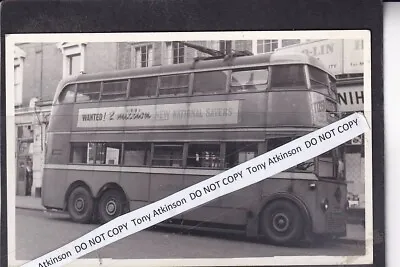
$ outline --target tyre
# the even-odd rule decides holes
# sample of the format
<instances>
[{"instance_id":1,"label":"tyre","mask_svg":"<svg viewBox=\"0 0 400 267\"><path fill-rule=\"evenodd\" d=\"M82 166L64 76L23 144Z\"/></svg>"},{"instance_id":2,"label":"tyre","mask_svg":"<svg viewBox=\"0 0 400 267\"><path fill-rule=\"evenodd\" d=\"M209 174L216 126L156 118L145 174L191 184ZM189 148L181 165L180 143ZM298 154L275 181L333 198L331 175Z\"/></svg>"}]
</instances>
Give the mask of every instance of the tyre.
<instances>
[{"instance_id":1,"label":"tyre","mask_svg":"<svg viewBox=\"0 0 400 267\"><path fill-rule=\"evenodd\" d=\"M260 218L260 228L263 234L267 240L275 244L280 245L285 245L294 244L298 242L302 238L304 231L304 221L301 213L297 206L291 202L286 200L277 200L272 202L265 207L261 213Z\"/></svg>"},{"instance_id":2,"label":"tyre","mask_svg":"<svg viewBox=\"0 0 400 267\"><path fill-rule=\"evenodd\" d=\"M123 194L120 190L113 189L109 189L103 193L99 200L98 205L98 217L99 221L103 224L108 222L116 218L124 213L126 209L126 203L125 198Z\"/></svg>"},{"instance_id":3,"label":"tyre","mask_svg":"<svg viewBox=\"0 0 400 267\"><path fill-rule=\"evenodd\" d=\"M90 223L93 214L94 206L94 201L88 189L84 187L78 187L73 190L69 196L68 201L68 211L73 221L80 223Z\"/></svg>"}]
</instances>

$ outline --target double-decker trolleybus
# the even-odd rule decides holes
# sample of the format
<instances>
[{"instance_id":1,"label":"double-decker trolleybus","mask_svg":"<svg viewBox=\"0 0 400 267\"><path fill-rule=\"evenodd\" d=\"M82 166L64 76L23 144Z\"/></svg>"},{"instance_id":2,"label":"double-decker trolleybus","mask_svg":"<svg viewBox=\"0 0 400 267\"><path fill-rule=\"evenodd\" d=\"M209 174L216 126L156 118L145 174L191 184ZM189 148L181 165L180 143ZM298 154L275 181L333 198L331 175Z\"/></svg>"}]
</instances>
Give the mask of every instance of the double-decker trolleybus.
<instances>
[{"instance_id":1,"label":"double-decker trolleybus","mask_svg":"<svg viewBox=\"0 0 400 267\"><path fill-rule=\"evenodd\" d=\"M105 223L125 213L139 208L208 178L339 119L335 77L315 58L302 54L286 54L280 52L257 55L242 53L225 55L216 53L209 57L188 63L81 75L60 82L55 95L48 128L47 144L42 189L42 204L49 210L68 211L73 220L80 223L90 223L94 220ZM308 236L340 237L346 235L346 221L345 217L347 189L344 175L343 152L337 148L255 184L234 192L172 218L168 222L179 226L242 231L248 236L259 237L281 245L297 242Z\"/></svg>"}]
</instances>

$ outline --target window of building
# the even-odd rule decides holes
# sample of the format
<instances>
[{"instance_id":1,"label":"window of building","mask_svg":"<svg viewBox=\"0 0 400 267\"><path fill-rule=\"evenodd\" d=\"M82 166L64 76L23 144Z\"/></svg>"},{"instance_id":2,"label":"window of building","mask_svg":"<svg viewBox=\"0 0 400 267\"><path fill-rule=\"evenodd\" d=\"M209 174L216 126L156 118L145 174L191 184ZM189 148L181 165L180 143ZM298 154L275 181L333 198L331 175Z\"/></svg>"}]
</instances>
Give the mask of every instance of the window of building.
<instances>
[{"instance_id":1,"label":"window of building","mask_svg":"<svg viewBox=\"0 0 400 267\"><path fill-rule=\"evenodd\" d=\"M125 99L126 97L128 80L122 80L120 81L114 81L104 82L103 84L103 88L102 92L101 99L106 100Z\"/></svg>"},{"instance_id":2,"label":"window of building","mask_svg":"<svg viewBox=\"0 0 400 267\"><path fill-rule=\"evenodd\" d=\"M233 48L232 43L232 41L221 40L220 42L219 40L219 50L224 53L226 54L230 54L231 53Z\"/></svg>"},{"instance_id":3,"label":"window of building","mask_svg":"<svg viewBox=\"0 0 400 267\"><path fill-rule=\"evenodd\" d=\"M277 65L271 67L271 86L274 87L289 87L302 86L306 86L304 67L303 65Z\"/></svg>"},{"instance_id":4,"label":"window of building","mask_svg":"<svg viewBox=\"0 0 400 267\"><path fill-rule=\"evenodd\" d=\"M136 68L151 67L153 63L153 49L152 45L145 45L143 46L135 47L135 66Z\"/></svg>"},{"instance_id":5,"label":"window of building","mask_svg":"<svg viewBox=\"0 0 400 267\"><path fill-rule=\"evenodd\" d=\"M85 71L85 59L86 47L86 43L74 43L64 42L57 45L61 51L63 55L63 78L65 78L72 75L76 75Z\"/></svg>"},{"instance_id":6,"label":"window of building","mask_svg":"<svg viewBox=\"0 0 400 267\"><path fill-rule=\"evenodd\" d=\"M231 168L249 160L257 156L258 152L258 144L253 142L227 142L226 145L225 166L227 168Z\"/></svg>"},{"instance_id":7,"label":"window of building","mask_svg":"<svg viewBox=\"0 0 400 267\"><path fill-rule=\"evenodd\" d=\"M166 45L166 63L169 64L177 64L184 63L185 59L185 49L184 45L179 42L167 42Z\"/></svg>"},{"instance_id":8,"label":"window of building","mask_svg":"<svg viewBox=\"0 0 400 267\"><path fill-rule=\"evenodd\" d=\"M259 70L253 70L237 71L233 71L232 73L230 86L230 90L234 92L240 91L255 90L260 90L265 89L268 81L268 76L269 74L268 69L263 69Z\"/></svg>"},{"instance_id":9,"label":"window of building","mask_svg":"<svg viewBox=\"0 0 400 267\"><path fill-rule=\"evenodd\" d=\"M202 93L209 94L213 93L224 92L226 89L226 85L227 77L228 75L226 71L214 71L212 72L207 72L195 73L194 76L193 92L196 93Z\"/></svg>"},{"instance_id":10,"label":"window of building","mask_svg":"<svg viewBox=\"0 0 400 267\"><path fill-rule=\"evenodd\" d=\"M167 144L154 144L154 150L153 154L152 165L159 166L163 166L182 167L183 165L183 144L178 144L180 143L175 144L169 143Z\"/></svg>"},{"instance_id":11,"label":"window of building","mask_svg":"<svg viewBox=\"0 0 400 267\"><path fill-rule=\"evenodd\" d=\"M68 76L78 75L81 71L80 63L81 59L81 55L80 54L77 54L73 55L69 55L65 58L67 58L68 72Z\"/></svg>"},{"instance_id":12,"label":"window of building","mask_svg":"<svg viewBox=\"0 0 400 267\"><path fill-rule=\"evenodd\" d=\"M24 60L26 56L26 54L22 49L17 46L14 46L14 105L17 106L21 105L22 103L23 80Z\"/></svg>"},{"instance_id":13,"label":"window of building","mask_svg":"<svg viewBox=\"0 0 400 267\"><path fill-rule=\"evenodd\" d=\"M276 39L273 39L269 40L257 40L257 52L258 54L262 53L266 53L275 51L278 47L278 40Z\"/></svg>"},{"instance_id":14,"label":"window of building","mask_svg":"<svg viewBox=\"0 0 400 267\"><path fill-rule=\"evenodd\" d=\"M124 148L124 165L131 166L145 166L149 165L150 161L150 159L151 147L149 143L125 143Z\"/></svg>"},{"instance_id":15,"label":"window of building","mask_svg":"<svg viewBox=\"0 0 400 267\"><path fill-rule=\"evenodd\" d=\"M60 94L58 99L58 103L62 104L69 103L73 103L75 100L75 95L76 85L74 84L70 84L65 87Z\"/></svg>"},{"instance_id":16,"label":"window of building","mask_svg":"<svg viewBox=\"0 0 400 267\"><path fill-rule=\"evenodd\" d=\"M154 96L156 95L158 79L157 77L148 77L144 78L136 78L131 80L130 89L130 97L150 96Z\"/></svg>"},{"instance_id":17,"label":"window of building","mask_svg":"<svg viewBox=\"0 0 400 267\"><path fill-rule=\"evenodd\" d=\"M282 42L282 47L284 47L292 45L298 44L302 41L299 39L283 39Z\"/></svg>"},{"instance_id":18,"label":"window of building","mask_svg":"<svg viewBox=\"0 0 400 267\"><path fill-rule=\"evenodd\" d=\"M160 76L160 84L159 93L160 95L171 94L173 95L180 94L188 93L189 85L189 75L187 74L182 74L178 75Z\"/></svg>"},{"instance_id":19,"label":"window of building","mask_svg":"<svg viewBox=\"0 0 400 267\"><path fill-rule=\"evenodd\" d=\"M188 148L187 167L210 168L221 168L220 153L220 144L189 144Z\"/></svg>"},{"instance_id":20,"label":"window of building","mask_svg":"<svg viewBox=\"0 0 400 267\"><path fill-rule=\"evenodd\" d=\"M14 68L14 103L16 106L22 104L22 69L21 65L15 65Z\"/></svg>"},{"instance_id":21,"label":"window of building","mask_svg":"<svg viewBox=\"0 0 400 267\"><path fill-rule=\"evenodd\" d=\"M81 83L77 84L77 89L76 102L99 101L101 83L99 82L93 82L91 83Z\"/></svg>"}]
</instances>

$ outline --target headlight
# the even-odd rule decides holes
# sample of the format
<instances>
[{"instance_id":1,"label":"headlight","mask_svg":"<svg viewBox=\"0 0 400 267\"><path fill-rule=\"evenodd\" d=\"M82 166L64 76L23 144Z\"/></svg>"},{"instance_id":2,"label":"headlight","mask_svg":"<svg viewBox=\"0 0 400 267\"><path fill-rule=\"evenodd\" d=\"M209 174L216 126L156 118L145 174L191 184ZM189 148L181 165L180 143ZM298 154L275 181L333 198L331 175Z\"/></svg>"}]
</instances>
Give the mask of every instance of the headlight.
<instances>
[{"instance_id":1,"label":"headlight","mask_svg":"<svg viewBox=\"0 0 400 267\"><path fill-rule=\"evenodd\" d=\"M324 212L328 210L329 206L329 203L327 199L324 199L321 203L321 208Z\"/></svg>"}]
</instances>

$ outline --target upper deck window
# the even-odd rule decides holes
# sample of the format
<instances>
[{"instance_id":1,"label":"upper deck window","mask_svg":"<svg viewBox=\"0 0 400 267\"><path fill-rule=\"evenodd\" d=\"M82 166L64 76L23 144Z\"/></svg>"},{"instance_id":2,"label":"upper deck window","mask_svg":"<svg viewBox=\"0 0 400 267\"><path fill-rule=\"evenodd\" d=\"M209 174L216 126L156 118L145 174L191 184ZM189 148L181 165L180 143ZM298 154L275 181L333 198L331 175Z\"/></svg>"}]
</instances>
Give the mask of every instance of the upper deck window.
<instances>
[{"instance_id":1,"label":"upper deck window","mask_svg":"<svg viewBox=\"0 0 400 267\"><path fill-rule=\"evenodd\" d=\"M75 100L75 84L70 84L63 88L63 89L59 96L58 101L60 104L69 103L73 103Z\"/></svg>"},{"instance_id":2,"label":"upper deck window","mask_svg":"<svg viewBox=\"0 0 400 267\"><path fill-rule=\"evenodd\" d=\"M151 96L156 96L157 86L158 81L157 77L147 77L145 78L136 78L131 80L130 91L130 97Z\"/></svg>"},{"instance_id":3,"label":"upper deck window","mask_svg":"<svg viewBox=\"0 0 400 267\"><path fill-rule=\"evenodd\" d=\"M193 92L196 93L203 93L208 94L220 92L224 92L226 88L227 72L225 71L212 71L214 72L209 72L195 73L194 77Z\"/></svg>"},{"instance_id":4,"label":"upper deck window","mask_svg":"<svg viewBox=\"0 0 400 267\"><path fill-rule=\"evenodd\" d=\"M302 86L306 86L304 67L303 65L275 65L277 66L272 66L271 71L271 87L289 87Z\"/></svg>"},{"instance_id":5,"label":"upper deck window","mask_svg":"<svg viewBox=\"0 0 400 267\"><path fill-rule=\"evenodd\" d=\"M160 88L159 93L160 95L171 94L173 95L180 94L188 93L189 83L189 75L187 74L181 74L177 75L173 75L165 76L160 77Z\"/></svg>"},{"instance_id":6,"label":"upper deck window","mask_svg":"<svg viewBox=\"0 0 400 267\"><path fill-rule=\"evenodd\" d=\"M127 89L127 85L128 81L127 80L123 80L121 81L116 81L104 82L103 85L103 89L101 98L105 100L124 99L126 98Z\"/></svg>"},{"instance_id":7,"label":"upper deck window","mask_svg":"<svg viewBox=\"0 0 400 267\"><path fill-rule=\"evenodd\" d=\"M80 102L97 101L99 100L100 92L100 87L101 83L99 82L94 82L90 83L81 83L77 85L77 91L76 102Z\"/></svg>"},{"instance_id":8,"label":"upper deck window","mask_svg":"<svg viewBox=\"0 0 400 267\"><path fill-rule=\"evenodd\" d=\"M232 73L230 85L231 91L235 92L239 91L256 90L261 90L266 89L268 81L269 72L268 69L260 69L258 70L233 71Z\"/></svg>"}]
</instances>

